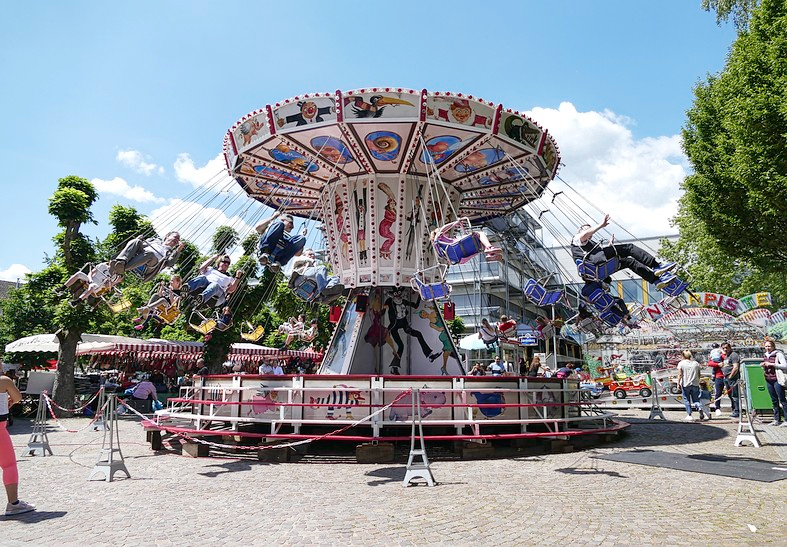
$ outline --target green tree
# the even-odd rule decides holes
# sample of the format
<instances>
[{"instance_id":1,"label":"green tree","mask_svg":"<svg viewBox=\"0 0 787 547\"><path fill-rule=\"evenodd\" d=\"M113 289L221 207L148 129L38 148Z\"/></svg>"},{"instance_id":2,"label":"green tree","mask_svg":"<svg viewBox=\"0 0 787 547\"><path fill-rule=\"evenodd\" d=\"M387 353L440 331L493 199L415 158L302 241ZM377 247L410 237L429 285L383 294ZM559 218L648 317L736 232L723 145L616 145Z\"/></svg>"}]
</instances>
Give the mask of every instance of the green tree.
<instances>
[{"instance_id":1,"label":"green tree","mask_svg":"<svg viewBox=\"0 0 787 547\"><path fill-rule=\"evenodd\" d=\"M718 25L723 21L728 21L732 16L733 22L738 29L746 29L752 12L759 4L759 0L702 0L701 7L706 11L715 11L717 15L716 21Z\"/></svg>"},{"instance_id":2,"label":"green tree","mask_svg":"<svg viewBox=\"0 0 787 547\"><path fill-rule=\"evenodd\" d=\"M748 31L742 31L733 46L724 71L717 76L711 76L696 87L694 104L688 113L688 122L683 132L684 148L695 172L684 180L683 212L700 221L708 235L724 253L758 267L764 274L779 273L787 256L787 155L784 150L787 131L787 4L781 0L762 0L761 5L753 11Z\"/></svg>"},{"instance_id":3,"label":"green tree","mask_svg":"<svg viewBox=\"0 0 787 547\"><path fill-rule=\"evenodd\" d=\"M212 250L219 254L223 254L227 252L227 250L235 246L239 240L239 236L236 230L229 226L219 226L217 229L212 238Z\"/></svg>"},{"instance_id":4,"label":"green tree","mask_svg":"<svg viewBox=\"0 0 787 547\"><path fill-rule=\"evenodd\" d=\"M109 223L112 228L111 232L101 244L102 254L106 260L117 255L126 243L133 238L140 236L145 238L150 237L155 237L156 233L149 219L138 212L135 208L124 206L117 204L112 207L109 214Z\"/></svg>"},{"instance_id":5,"label":"green tree","mask_svg":"<svg viewBox=\"0 0 787 547\"><path fill-rule=\"evenodd\" d=\"M692 281L692 290L719 293L735 297L740 297L764 290L771 292L774 300L774 308L787 303L787 281L782 274L766 273L749 261L730 256L720 248L716 241L707 231L703 223L687 212L685 205L680 201L678 215L672 220L679 230L680 236L676 242L662 240L659 254L682 265Z\"/></svg>"},{"instance_id":6,"label":"green tree","mask_svg":"<svg viewBox=\"0 0 787 547\"><path fill-rule=\"evenodd\" d=\"M90 208L98 198L98 194L90 182L85 179L73 176L58 179L58 187L49 202L49 213L56 217L64 231L54 239L60 244L51 268L56 268L59 264L67 274L73 273L90 260L93 256L86 256L91 249L84 243L88 240L79 232L83 223L95 223ZM58 354L58 368L52 398L59 404L67 408L72 408L75 393L74 378L74 369L77 345L91 318L90 314L83 305L72 307L66 298L53 296L47 299L46 304L53 312L54 322L60 328L56 331L60 344ZM54 290L51 286L47 288L47 295L55 295ZM44 278L50 273L45 271Z\"/></svg>"},{"instance_id":7,"label":"green tree","mask_svg":"<svg viewBox=\"0 0 787 547\"><path fill-rule=\"evenodd\" d=\"M241 245L244 251L244 254L248 256L254 256L255 254L260 237L256 232L252 232L242 240Z\"/></svg>"}]
</instances>

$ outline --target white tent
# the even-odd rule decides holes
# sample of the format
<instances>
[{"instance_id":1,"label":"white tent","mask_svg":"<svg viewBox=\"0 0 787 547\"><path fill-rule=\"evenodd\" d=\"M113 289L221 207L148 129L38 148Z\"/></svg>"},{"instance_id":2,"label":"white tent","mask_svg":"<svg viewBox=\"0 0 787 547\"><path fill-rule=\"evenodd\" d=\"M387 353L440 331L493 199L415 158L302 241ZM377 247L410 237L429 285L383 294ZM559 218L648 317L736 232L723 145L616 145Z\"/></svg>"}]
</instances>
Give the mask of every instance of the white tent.
<instances>
[{"instance_id":1,"label":"white tent","mask_svg":"<svg viewBox=\"0 0 787 547\"><path fill-rule=\"evenodd\" d=\"M59 341L56 335L52 334L39 334L22 338L10 343L5 346L6 353L17 352L57 352L59 348Z\"/></svg>"}]
</instances>

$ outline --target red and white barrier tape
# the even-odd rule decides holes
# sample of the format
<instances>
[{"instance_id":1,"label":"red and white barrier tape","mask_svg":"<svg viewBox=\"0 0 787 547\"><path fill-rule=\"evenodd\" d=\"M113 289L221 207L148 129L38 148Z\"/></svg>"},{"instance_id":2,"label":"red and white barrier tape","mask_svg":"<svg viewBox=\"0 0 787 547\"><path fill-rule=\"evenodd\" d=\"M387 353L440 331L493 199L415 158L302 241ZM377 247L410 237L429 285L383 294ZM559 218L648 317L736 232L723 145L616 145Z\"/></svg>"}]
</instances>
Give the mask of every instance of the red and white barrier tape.
<instances>
[{"instance_id":1,"label":"red and white barrier tape","mask_svg":"<svg viewBox=\"0 0 787 547\"><path fill-rule=\"evenodd\" d=\"M51 400L46 392L43 393L45 397L49 400L54 407L64 412L77 413L82 411L94 401L99 395L104 388L102 386L99 391L94 394L89 401L79 408L69 409L62 407L52 400Z\"/></svg>"},{"instance_id":2,"label":"red and white barrier tape","mask_svg":"<svg viewBox=\"0 0 787 547\"><path fill-rule=\"evenodd\" d=\"M93 425L103 414L103 412L107 405L106 402L103 407L97 411L93 418L86 426L78 430L69 429L64 426L54 412L52 405L58 406L44 393L44 398L50 415L58 427L63 430L70 433L77 433L85 430Z\"/></svg>"},{"instance_id":3,"label":"red and white barrier tape","mask_svg":"<svg viewBox=\"0 0 787 547\"><path fill-rule=\"evenodd\" d=\"M188 434L180 432L175 432L176 435L189 441L217 448L236 450L245 450L254 451L270 449L288 448L302 445L325 439L339 434L349 429L372 419L372 418L394 406L397 402L412 392L412 388L399 394L392 402L385 406L359 420L340 429L326 433L314 438L280 444L260 446L240 446L223 444L192 437Z\"/></svg>"}]
</instances>

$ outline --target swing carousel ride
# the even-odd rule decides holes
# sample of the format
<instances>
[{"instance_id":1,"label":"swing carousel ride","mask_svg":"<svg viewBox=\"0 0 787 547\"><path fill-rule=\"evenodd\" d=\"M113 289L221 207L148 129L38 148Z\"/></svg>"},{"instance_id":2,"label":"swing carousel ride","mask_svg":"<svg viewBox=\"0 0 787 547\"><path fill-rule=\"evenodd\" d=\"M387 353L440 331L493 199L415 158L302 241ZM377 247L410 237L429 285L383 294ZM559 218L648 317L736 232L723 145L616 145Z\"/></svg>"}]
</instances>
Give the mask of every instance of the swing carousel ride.
<instances>
[{"instance_id":1,"label":"swing carousel ride","mask_svg":"<svg viewBox=\"0 0 787 547\"><path fill-rule=\"evenodd\" d=\"M547 130L520 113L468 95L397 88L368 88L344 92L308 94L266 106L243 117L226 134L223 147L228 170L249 196L277 210L322 223L329 262L349 293L322 366L321 373L346 374L465 374L437 301L451 293L444 277L448 264L462 262L480 251L490 260L499 259L498 250L481 244L470 225L505 215L540 197L559 168L559 149ZM453 222L457 231L446 235L448 243L438 249L433 245L431 233Z\"/></svg>"}]
</instances>

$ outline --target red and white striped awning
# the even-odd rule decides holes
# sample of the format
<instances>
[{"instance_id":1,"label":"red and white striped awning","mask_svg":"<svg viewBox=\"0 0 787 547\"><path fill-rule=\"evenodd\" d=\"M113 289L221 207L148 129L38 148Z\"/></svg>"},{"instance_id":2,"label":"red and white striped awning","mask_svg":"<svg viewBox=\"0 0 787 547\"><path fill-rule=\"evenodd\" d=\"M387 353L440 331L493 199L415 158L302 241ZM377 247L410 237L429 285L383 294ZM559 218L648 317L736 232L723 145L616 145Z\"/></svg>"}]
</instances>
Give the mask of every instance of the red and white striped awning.
<instances>
[{"instance_id":1,"label":"red and white striped awning","mask_svg":"<svg viewBox=\"0 0 787 547\"><path fill-rule=\"evenodd\" d=\"M249 343L236 343L232 345L227 361L260 361L270 359L282 359L296 357L304 359L311 359L318 362L322 360L323 354L312 350L291 350L267 347Z\"/></svg>"},{"instance_id":2,"label":"red and white striped awning","mask_svg":"<svg viewBox=\"0 0 787 547\"><path fill-rule=\"evenodd\" d=\"M190 341L170 341L159 339L144 340L117 336L119 337L107 337L101 340L80 343L77 350L77 355L121 355L133 353L140 357L160 358L177 356L197 356L203 353L203 343Z\"/></svg>"}]
</instances>

